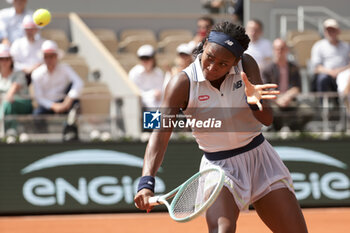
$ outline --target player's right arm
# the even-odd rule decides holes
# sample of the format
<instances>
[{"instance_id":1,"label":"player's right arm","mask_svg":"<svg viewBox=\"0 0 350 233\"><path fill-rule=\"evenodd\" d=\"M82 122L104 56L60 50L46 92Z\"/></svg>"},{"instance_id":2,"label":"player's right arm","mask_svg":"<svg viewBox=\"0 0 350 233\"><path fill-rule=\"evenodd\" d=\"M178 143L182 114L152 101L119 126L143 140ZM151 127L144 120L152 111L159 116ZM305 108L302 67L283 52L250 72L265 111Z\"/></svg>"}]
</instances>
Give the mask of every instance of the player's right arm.
<instances>
[{"instance_id":1,"label":"player's right arm","mask_svg":"<svg viewBox=\"0 0 350 233\"><path fill-rule=\"evenodd\" d=\"M162 107L161 112L163 114L176 116L179 112L180 108L185 109L187 105L189 90L189 80L187 76L183 71L180 74L172 78L171 79L166 87L164 92L164 96L161 107ZM164 156L168 143L170 137L172 132L172 128L167 128L153 131L150 138L145 152L143 170L142 175L155 177L158 170L162 163ZM140 209L150 209L148 202L149 197L153 196L153 192L149 189L146 188L139 190L134 199L136 206Z\"/></svg>"}]
</instances>

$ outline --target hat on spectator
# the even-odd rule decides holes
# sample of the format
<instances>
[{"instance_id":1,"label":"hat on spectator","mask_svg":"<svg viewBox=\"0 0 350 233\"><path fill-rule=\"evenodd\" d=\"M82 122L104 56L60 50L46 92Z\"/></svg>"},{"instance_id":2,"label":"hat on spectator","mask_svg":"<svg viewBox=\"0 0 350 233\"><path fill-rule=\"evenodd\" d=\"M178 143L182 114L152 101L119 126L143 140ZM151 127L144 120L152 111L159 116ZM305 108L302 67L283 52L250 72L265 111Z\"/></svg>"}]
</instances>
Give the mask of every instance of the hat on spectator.
<instances>
[{"instance_id":1,"label":"hat on spectator","mask_svg":"<svg viewBox=\"0 0 350 233\"><path fill-rule=\"evenodd\" d=\"M59 58L62 58L64 54L63 53L63 52L58 46L56 42L51 40L48 40L44 41L41 47L41 50L43 54L49 53L53 53L57 54Z\"/></svg>"},{"instance_id":2,"label":"hat on spectator","mask_svg":"<svg viewBox=\"0 0 350 233\"><path fill-rule=\"evenodd\" d=\"M182 54L191 55L192 53L192 49L187 43L184 43L180 44L177 48L177 52L178 54Z\"/></svg>"},{"instance_id":3,"label":"hat on spectator","mask_svg":"<svg viewBox=\"0 0 350 233\"><path fill-rule=\"evenodd\" d=\"M31 15L26 15L23 20L22 23L22 27L25 29L35 29L39 27L35 24Z\"/></svg>"},{"instance_id":4,"label":"hat on spectator","mask_svg":"<svg viewBox=\"0 0 350 233\"><path fill-rule=\"evenodd\" d=\"M153 57L155 53L155 51L152 45L146 44L147 45L142 45L137 51L138 58L139 57Z\"/></svg>"},{"instance_id":5,"label":"hat on spectator","mask_svg":"<svg viewBox=\"0 0 350 233\"><path fill-rule=\"evenodd\" d=\"M10 50L10 46L6 44L0 44L0 58L4 58L11 57Z\"/></svg>"},{"instance_id":6,"label":"hat on spectator","mask_svg":"<svg viewBox=\"0 0 350 233\"><path fill-rule=\"evenodd\" d=\"M339 25L337 21L334 19L330 18L330 19L325 20L323 24L324 28L334 28L339 29Z\"/></svg>"}]
</instances>

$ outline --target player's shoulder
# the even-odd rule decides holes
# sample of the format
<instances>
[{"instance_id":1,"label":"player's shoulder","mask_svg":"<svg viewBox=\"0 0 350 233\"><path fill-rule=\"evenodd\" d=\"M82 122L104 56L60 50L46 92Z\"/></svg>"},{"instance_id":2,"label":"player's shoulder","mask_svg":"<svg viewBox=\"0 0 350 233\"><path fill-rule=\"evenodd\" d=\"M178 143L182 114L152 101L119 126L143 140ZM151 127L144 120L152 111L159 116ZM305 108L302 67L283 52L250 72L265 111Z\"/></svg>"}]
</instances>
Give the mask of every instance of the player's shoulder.
<instances>
[{"instance_id":1,"label":"player's shoulder","mask_svg":"<svg viewBox=\"0 0 350 233\"><path fill-rule=\"evenodd\" d=\"M241 61L243 66L248 65L257 65L257 63L255 59L251 55L247 53L243 53Z\"/></svg>"},{"instance_id":2,"label":"player's shoulder","mask_svg":"<svg viewBox=\"0 0 350 233\"><path fill-rule=\"evenodd\" d=\"M194 61L181 72L184 76L185 74L187 78L188 79L192 80L196 75L197 77L197 68L195 64L195 61Z\"/></svg>"},{"instance_id":3,"label":"player's shoulder","mask_svg":"<svg viewBox=\"0 0 350 233\"><path fill-rule=\"evenodd\" d=\"M185 72L181 72L171 78L168 83L165 89L165 101L169 106L176 107L182 107L182 108L186 107L186 104L188 100L188 96L189 92L190 84L189 78Z\"/></svg>"}]
</instances>

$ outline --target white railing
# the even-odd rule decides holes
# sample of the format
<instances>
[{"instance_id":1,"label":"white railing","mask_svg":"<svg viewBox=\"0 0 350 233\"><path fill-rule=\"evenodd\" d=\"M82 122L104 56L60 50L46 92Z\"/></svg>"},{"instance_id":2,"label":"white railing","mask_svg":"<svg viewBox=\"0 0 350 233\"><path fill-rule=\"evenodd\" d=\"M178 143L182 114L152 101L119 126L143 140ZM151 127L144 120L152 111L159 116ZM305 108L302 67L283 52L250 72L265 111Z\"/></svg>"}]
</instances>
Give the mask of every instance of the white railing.
<instances>
[{"instance_id":1,"label":"white railing","mask_svg":"<svg viewBox=\"0 0 350 233\"><path fill-rule=\"evenodd\" d=\"M310 13L319 13L323 14L328 18L333 18L337 20L340 23L346 26L346 27L350 27L350 20L325 7L321 6L299 6L297 10L298 14L298 30L300 31L304 31L305 23L305 14ZM322 22L318 25L322 25L322 23L325 18L324 16L322 17L316 17Z\"/></svg>"},{"instance_id":2,"label":"white railing","mask_svg":"<svg viewBox=\"0 0 350 233\"><path fill-rule=\"evenodd\" d=\"M271 10L270 19L270 23L271 27L270 30L270 38L275 38L277 37L286 38L286 37L288 30L288 24L289 22L293 22L297 23L298 21L298 13L297 9L284 9L276 8L278 9L273 9ZM317 28L319 27L317 19L314 18L309 16L304 15L304 21L313 26ZM279 33L275 32L278 27L277 23L279 23Z\"/></svg>"},{"instance_id":3,"label":"white railing","mask_svg":"<svg viewBox=\"0 0 350 233\"><path fill-rule=\"evenodd\" d=\"M318 29L321 33L323 29L323 21L327 18L333 18L337 20L340 24L350 29L350 18L342 16L333 11L332 11L325 7L321 6L300 6L296 9L289 9L279 8L271 10L270 19L270 23L271 27L270 32L270 38L274 38L279 37L285 38L288 30L288 23L293 22L297 24L298 31L304 31L306 23ZM276 32L277 28L279 28L279 32ZM279 23L279 25L276 24Z\"/></svg>"}]
</instances>

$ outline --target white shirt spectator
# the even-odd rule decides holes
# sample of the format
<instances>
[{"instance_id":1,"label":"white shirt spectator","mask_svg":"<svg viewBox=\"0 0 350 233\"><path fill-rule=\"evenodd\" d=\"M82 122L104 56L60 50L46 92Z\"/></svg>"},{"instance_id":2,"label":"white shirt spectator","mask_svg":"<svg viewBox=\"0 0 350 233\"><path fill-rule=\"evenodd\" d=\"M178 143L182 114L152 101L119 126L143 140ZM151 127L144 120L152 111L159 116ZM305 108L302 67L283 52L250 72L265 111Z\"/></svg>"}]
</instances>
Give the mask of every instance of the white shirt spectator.
<instances>
[{"instance_id":1,"label":"white shirt spectator","mask_svg":"<svg viewBox=\"0 0 350 233\"><path fill-rule=\"evenodd\" d=\"M327 39L323 39L317 42L316 42L312 48L311 55L311 61L312 67L316 67L317 65L321 65L329 69L333 69L341 67L343 67L349 64L349 58L350 48L349 44L342 41L339 41L338 45L336 46L332 44Z\"/></svg>"},{"instance_id":2,"label":"white shirt spectator","mask_svg":"<svg viewBox=\"0 0 350 233\"><path fill-rule=\"evenodd\" d=\"M16 14L15 8L13 7L9 7L11 8L7 8L0 10L0 19L5 26L5 30L2 32L4 33L3 38L7 38L11 43L16 39L20 38L24 36L24 30L21 26L23 20L26 15L32 15L34 11L30 10L26 10L21 14Z\"/></svg>"},{"instance_id":3,"label":"white shirt spectator","mask_svg":"<svg viewBox=\"0 0 350 233\"><path fill-rule=\"evenodd\" d=\"M26 37L21 38L14 41L11 47L11 54L14 60L15 64L15 68L20 70L27 69L28 69L40 63L44 63L41 54L41 48L42 44L44 41L42 38L35 40L34 43L30 43Z\"/></svg>"},{"instance_id":4,"label":"white shirt spectator","mask_svg":"<svg viewBox=\"0 0 350 233\"><path fill-rule=\"evenodd\" d=\"M269 61L272 59L273 55L272 44L269 40L264 38L261 38L255 42L250 42L248 48L245 52L246 53L252 56L256 61L260 69Z\"/></svg>"},{"instance_id":5,"label":"white shirt spectator","mask_svg":"<svg viewBox=\"0 0 350 233\"><path fill-rule=\"evenodd\" d=\"M50 109L53 103L60 100L64 99L66 95L73 99L77 99L79 96L83 87L83 82L73 69L67 64L59 63L56 67L53 73L49 73L45 64L42 65L33 71L32 76L32 80L34 88L34 96L37 102L42 106L48 109ZM66 89L72 82L72 86L67 94L65 94Z\"/></svg>"},{"instance_id":6,"label":"white shirt spectator","mask_svg":"<svg viewBox=\"0 0 350 233\"><path fill-rule=\"evenodd\" d=\"M155 92L162 92L162 90L164 79L164 75L163 71L159 68L158 67L154 68L151 72L146 72L144 67L140 64L139 64L135 66L130 70L129 75L130 79L138 86L141 91L142 99L142 101L145 107L159 107L161 103L161 100L157 100L155 97Z\"/></svg>"}]
</instances>

